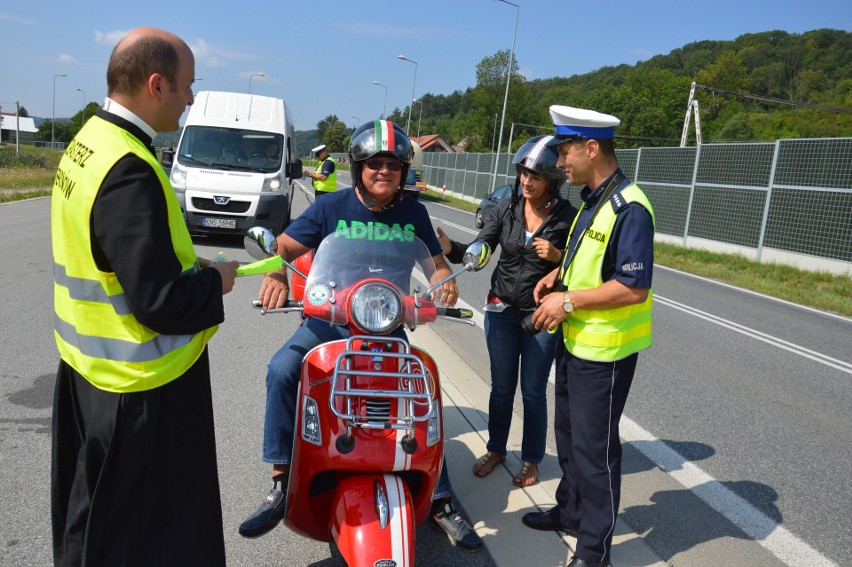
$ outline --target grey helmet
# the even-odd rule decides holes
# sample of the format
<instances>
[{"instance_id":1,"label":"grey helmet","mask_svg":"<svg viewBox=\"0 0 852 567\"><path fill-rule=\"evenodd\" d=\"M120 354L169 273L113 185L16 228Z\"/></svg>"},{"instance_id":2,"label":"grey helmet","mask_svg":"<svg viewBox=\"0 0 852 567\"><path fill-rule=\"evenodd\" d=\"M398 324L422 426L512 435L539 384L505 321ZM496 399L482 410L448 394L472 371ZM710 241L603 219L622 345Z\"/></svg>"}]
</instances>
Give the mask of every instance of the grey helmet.
<instances>
[{"instance_id":1,"label":"grey helmet","mask_svg":"<svg viewBox=\"0 0 852 567\"><path fill-rule=\"evenodd\" d=\"M516 153L512 162L516 167L517 177L515 183L515 190L513 196L517 195L520 182L521 167L546 177L549 183L548 190L551 197L555 196L566 181L566 177L564 171L557 167L558 153L556 146L550 146L555 138L550 135L541 135L530 139L522 145Z\"/></svg>"},{"instance_id":2,"label":"grey helmet","mask_svg":"<svg viewBox=\"0 0 852 567\"><path fill-rule=\"evenodd\" d=\"M352 134L349 146L350 168L353 186L359 186L361 181L361 162L375 156L382 156L395 157L403 163L400 181L400 191L404 187L413 156L413 150L411 141L402 128L389 120L375 120L362 125Z\"/></svg>"}]
</instances>

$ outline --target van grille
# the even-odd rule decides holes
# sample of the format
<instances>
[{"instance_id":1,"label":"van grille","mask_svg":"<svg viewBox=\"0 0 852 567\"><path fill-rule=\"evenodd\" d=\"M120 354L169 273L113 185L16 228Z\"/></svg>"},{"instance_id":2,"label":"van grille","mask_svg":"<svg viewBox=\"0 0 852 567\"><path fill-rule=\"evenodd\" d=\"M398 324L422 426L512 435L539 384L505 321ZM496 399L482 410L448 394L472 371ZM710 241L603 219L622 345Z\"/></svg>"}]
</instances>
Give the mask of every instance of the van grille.
<instances>
[{"instance_id":1,"label":"van grille","mask_svg":"<svg viewBox=\"0 0 852 567\"><path fill-rule=\"evenodd\" d=\"M192 201L194 208L199 210L234 213L244 213L248 211L251 203L246 201L236 201L232 199L225 205L217 205L213 199L194 197L193 196Z\"/></svg>"}]
</instances>

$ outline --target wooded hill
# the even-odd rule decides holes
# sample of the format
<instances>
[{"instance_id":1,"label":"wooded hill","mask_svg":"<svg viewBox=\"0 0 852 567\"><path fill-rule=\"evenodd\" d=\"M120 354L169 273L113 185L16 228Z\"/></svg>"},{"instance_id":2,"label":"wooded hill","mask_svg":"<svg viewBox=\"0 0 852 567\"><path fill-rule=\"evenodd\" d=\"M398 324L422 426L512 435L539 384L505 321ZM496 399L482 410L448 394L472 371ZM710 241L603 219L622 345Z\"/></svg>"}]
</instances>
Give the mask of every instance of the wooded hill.
<instances>
[{"instance_id":1,"label":"wooded hill","mask_svg":"<svg viewBox=\"0 0 852 567\"><path fill-rule=\"evenodd\" d=\"M822 29L794 35L780 30L743 35L732 41L698 41L634 65L605 67L583 75L526 81L518 71L522 62L514 61L502 147L507 147L510 125L516 122L512 146L514 152L528 137L552 131L548 108L552 103L591 108L618 116L623 124L617 129L618 147L679 146L692 81L709 88L697 89L704 143L730 141L768 141L781 138L852 137L852 32ZM455 144L466 142L468 151L493 152L505 90L505 72L509 54L508 49L482 60L477 67L477 86L447 95L423 94L421 134L438 134ZM404 125L408 108L394 110L388 118ZM694 144L695 129L690 127L690 144ZM539 125L542 129L523 127L518 124ZM417 116L421 109L415 107L412 116ZM416 135L414 119L410 134Z\"/></svg>"}]
</instances>

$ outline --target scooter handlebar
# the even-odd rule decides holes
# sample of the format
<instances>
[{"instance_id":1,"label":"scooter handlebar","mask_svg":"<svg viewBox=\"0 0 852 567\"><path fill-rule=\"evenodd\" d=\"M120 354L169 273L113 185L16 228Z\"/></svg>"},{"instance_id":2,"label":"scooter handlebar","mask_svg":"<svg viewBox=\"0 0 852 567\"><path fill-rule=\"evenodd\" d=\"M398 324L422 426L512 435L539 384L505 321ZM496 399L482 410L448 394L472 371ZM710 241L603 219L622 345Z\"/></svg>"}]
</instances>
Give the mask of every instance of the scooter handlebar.
<instances>
[{"instance_id":1,"label":"scooter handlebar","mask_svg":"<svg viewBox=\"0 0 852 567\"><path fill-rule=\"evenodd\" d=\"M304 302L300 300L286 300L284 306L280 308L265 309L264 310L260 301L256 299L251 302L253 307L261 310L261 314L274 313L285 313L290 312L303 311L303 306Z\"/></svg>"}]
</instances>

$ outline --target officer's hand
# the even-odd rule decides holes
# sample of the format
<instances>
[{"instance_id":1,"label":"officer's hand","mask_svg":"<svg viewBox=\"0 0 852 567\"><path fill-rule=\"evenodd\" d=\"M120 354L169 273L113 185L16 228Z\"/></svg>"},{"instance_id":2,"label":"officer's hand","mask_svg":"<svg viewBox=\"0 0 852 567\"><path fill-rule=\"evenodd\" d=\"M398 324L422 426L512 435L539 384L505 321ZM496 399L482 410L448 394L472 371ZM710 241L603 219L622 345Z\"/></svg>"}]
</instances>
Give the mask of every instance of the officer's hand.
<instances>
[{"instance_id":1,"label":"officer's hand","mask_svg":"<svg viewBox=\"0 0 852 567\"><path fill-rule=\"evenodd\" d=\"M263 280L261 288L259 292L258 299L264 309L279 308L284 306L289 294L289 287L286 273L278 272L273 272L266 275Z\"/></svg>"},{"instance_id":2,"label":"officer's hand","mask_svg":"<svg viewBox=\"0 0 852 567\"><path fill-rule=\"evenodd\" d=\"M551 331L555 330L568 314L563 310L563 293L557 292L546 295L540 303L539 306L532 316L532 321L536 329Z\"/></svg>"},{"instance_id":3,"label":"officer's hand","mask_svg":"<svg viewBox=\"0 0 852 567\"><path fill-rule=\"evenodd\" d=\"M535 303L537 304L547 295L553 291L555 285L558 269L552 271L541 279L536 285L533 292L533 298Z\"/></svg>"}]
</instances>

